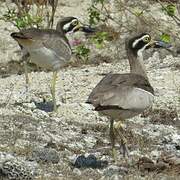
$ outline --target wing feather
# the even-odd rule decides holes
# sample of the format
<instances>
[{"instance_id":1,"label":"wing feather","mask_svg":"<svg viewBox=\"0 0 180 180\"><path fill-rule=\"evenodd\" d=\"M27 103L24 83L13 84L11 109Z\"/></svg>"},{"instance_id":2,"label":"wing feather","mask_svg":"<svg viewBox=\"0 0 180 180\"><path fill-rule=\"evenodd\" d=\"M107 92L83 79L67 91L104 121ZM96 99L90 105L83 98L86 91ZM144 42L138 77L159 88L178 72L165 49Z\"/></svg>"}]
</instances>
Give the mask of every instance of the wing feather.
<instances>
[{"instance_id":1,"label":"wing feather","mask_svg":"<svg viewBox=\"0 0 180 180\"><path fill-rule=\"evenodd\" d=\"M64 34L58 32L58 31L51 29L41 29L29 28L31 29L26 29L21 31L20 33L23 34L24 37L28 38L35 39L39 46L43 46L49 49L54 51L56 55L57 56L65 59L66 61L70 59L72 53L70 45L68 41L68 40Z\"/></svg>"},{"instance_id":2,"label":"wing feather","mask_svg":"<svg viewBox=\"0 0 180 180\"><path fill-rule=\"evenodd\" d=\"M56 38L52 37L43 41L43 45L47 48L48 48L54 51L56 54L58 56L65 59L66 61L70 59L71 57L72 52L70 47L69 43L66 42L65 39L59 36L55 37Z\"/></svg>"},{"instance_id":3,"label":"wing feather","mask_svg":"<svg viewBox=\"0 0 180 180\"><path fill-rule=\"evenodd\" d=\"M117 107L121 109L142 109L146 108L150 105L152 104L153 98L153 89L147 80L141 76L134 74L107 74L109 75L105 76L93 90L89 97L87 102L93 104L96 108L101 107L100 109L104 109L102 107L106 107L110 108L111 106L114 107L112 108Z\"/></svg>"}]
</instances>

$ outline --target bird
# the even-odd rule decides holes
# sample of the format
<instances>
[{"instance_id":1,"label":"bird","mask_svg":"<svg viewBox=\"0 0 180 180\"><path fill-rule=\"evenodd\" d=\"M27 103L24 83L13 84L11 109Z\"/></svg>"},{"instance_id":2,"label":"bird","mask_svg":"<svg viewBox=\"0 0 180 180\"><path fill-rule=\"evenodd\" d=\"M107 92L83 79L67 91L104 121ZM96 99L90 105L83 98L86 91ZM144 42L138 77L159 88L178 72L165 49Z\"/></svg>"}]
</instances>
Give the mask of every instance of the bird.
<instances>
[{"instance_id":1,"label":"bird","mask_svg":"<svg viewBox=\"0 0 180 180\"><path fill-rule=\"evenodd\" d=\"M20 30L19 32L15 32L11 33L11 37L15 40L17 41L23 52L23 59L27 59L24 57L30 57L32 63L34 63L38 66L53 71L53 75L51 87L51 91L53 102L53 108L55 112L57 109L55 95L55 87L57 75L58 70L67 64L71 58L72 54L71 46L70 45L68 40L65 34L69 32L73 33L77 31L81 31L86 32L88 33L93 31L93 29L89 26L84 24L77 19L79 18L73 17L63 17L65 18L59 20L57 24L56 29L42 29L32 28ZM28 84L27 66L25 65L26 84L27 82ZM26 60L25 63L26 65Z\"/></svg>"},{"instance_id":2,"label":"bird","mask_svg":"<svg viewBox=\"0 0 180 180\"><path fill-rule=\"evenodd\" d=\"M130 67L130 72L122 74L116 73L108 73L95 87L90 94L88 98L87 103L94 105L94 110L99 112L99 114L107 116L110 120L110 129L109 134L112 147L112 154L114 159L116 159L117 153L115 149L115 144L117 139L116 136L120 137L120 148L122 152L124 157L129 155L129 151L127 145L127 141L124 135L124 131L122 122L126 119L131 118L141 113L152 106L154 97L154 90L149 81L145 68L143 61L143 51L152 47L157 48L169 48L168 44L162 41L152 40L150 34L146 33L142 33L125 40L125 46ZM113 124L115 120L118 123Z\"/></svg>"}]
</instances>

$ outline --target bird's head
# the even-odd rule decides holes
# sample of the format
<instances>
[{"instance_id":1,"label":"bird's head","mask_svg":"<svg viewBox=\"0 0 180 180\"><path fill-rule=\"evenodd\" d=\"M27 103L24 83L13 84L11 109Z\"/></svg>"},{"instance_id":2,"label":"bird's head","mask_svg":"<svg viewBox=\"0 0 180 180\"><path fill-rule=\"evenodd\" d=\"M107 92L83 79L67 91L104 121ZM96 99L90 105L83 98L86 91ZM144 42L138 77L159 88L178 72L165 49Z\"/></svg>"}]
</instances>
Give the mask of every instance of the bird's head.
<instances>
[{"instance_id":1,"label":"bird's head","mask_svg":"<svg viewBox=\"0 0 180 180\"><path fill-rule=\"evenodd\" d=\"M61 30L65 33L71 32L73 33L77 31L81 31L83 32L90 33L95 31L94 29L87 25L86 25L79 20L78 18L74 17L66 17L58 21L56 28L56 30L59 30L57 31Z\"/></svg>"},{"instance_id":2,"label":"bird's head","mask_svg":"<svg viewBox=\"0 0 180 180\"><path fill-rule=\"evenodd\" d=\"M144 33L140 35L139 35L135 37L134 37L128 41L128 47L133 53L133 54L137 55L142 54L142 53L145 49L154 48L163 48L167 49L171 47L171 45L165 42L158 40L153 40L149 34L148 33Z\"/></svg>"}]
</instances>

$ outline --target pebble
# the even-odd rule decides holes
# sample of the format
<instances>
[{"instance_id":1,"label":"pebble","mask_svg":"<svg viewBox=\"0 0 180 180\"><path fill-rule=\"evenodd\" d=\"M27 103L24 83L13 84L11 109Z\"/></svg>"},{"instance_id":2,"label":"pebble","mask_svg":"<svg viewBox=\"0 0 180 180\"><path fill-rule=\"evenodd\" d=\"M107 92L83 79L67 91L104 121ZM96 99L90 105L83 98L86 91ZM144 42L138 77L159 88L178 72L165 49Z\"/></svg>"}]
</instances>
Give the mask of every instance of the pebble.
<instances>
[{"instance_id":1,"label":"pebble","mask_svg":"<svg viewBox=\"0 0 180 180\"><path fill-rule=\"evenodd\" d=\"M33 175L34 177L32 170L23 162L21 162L15 159L9 159L11 160L7 160L2 163L0 167L0 173L1 173L0 175L9 178L7 179L20 180L33 180Z\"/></svg>"},{"instance_id":2,"label":"pebble","mask_svg":"<svg viewBox=\"0 0 180 180\"><path fill-rule=\"evenodd\" d=\"M103 173L104 175L104 176L108 177L112 177L114 174L121 175L126 175L128 173L128 169L124 167L120 167L115 165L111 165L109 166L105 169Z\"/></svg>"},{"instance_id":3,"label":"pebble","mask_svg":"<svg viewBox=\"0 0 180 180\"><path fill-rule=\"evenodd\" d=\"M49 148L38 148L34 150L32 154L32 159L38 161L36 162L42 161L40 162L52 163L57 164L59 162L60 158L58 153L55 149Z\"/></svg>"},{"instance_id":4,"label":"pebble","mask_svg":"<svg viewBox=\"0 0 180 180\"><path fill-rule=\"evenodd\" d=\"M79 176L81 176L82 173L81 172L78 168L74 168L73 171L73 173Z\"/></svg>"}]
</instances>

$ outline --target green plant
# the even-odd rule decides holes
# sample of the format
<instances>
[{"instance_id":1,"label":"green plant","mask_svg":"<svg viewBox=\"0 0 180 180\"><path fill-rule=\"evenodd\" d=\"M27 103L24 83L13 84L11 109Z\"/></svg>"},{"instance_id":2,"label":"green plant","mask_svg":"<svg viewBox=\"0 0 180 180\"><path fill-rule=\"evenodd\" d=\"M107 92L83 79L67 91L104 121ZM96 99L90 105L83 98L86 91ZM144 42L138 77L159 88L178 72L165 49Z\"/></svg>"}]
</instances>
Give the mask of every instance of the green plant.
<instances>
[{"instance_id":1,"label":"green plant","mask_svg":"<svg viewBox=\"0 0 180 180\"><path fill-rule=\"evenodd\" d=\"M91 50L84 45L85 44L81 44L75 47L75 53L76 57L78 57L80 59L85 61L88 60L90 51Z\"/></svg>"},{"instance_id":2,"label":"green plant","mask_svg":"<svg viewBox=\"0 0 180 180\"><path fill-rule=\"evenodd\" d=\"M29 13L24 11L20 16L17 11L14 9L8 9L6 13L2 15L1 19L5 21L5 22L9 22L13 24L13 25L19 29L27 28L32 27L36 27L38 28L42 26L43 17L36 15L32 15Z\"/></svg>"},{"instance_id":3,"label":"green plant","mask_svg":"<svg viewBox=\"0 0 180 180\"><path fill-rule=\"evenodd\" d=\"M95 25L99 23L100 21L104 21L104 19L100 16L102 15L101 10L103 10L105 8L104 3L105 0L93 0L91 5L88 9L89 21L90 25ZM101 6L101 7L100 11L97 7L98 7Z\"/></svg>"},{"instance_id":4,"label":"green plant","mask_svg":"<svg viewBox=\"0 0 180 180\"><path fill-rule=\"evenodd\" d=\"M174 16L176 11L176 6L173 4L168 4L168 5L163 7L163 11L164 11L170 16Z\"/></svg>"},{"instance_id":5,"label":"green plant","mask_svg":"<svg viewBox=\"0 0 180 180\"><path fill-rule=\"evenodd\" d=\"M46 28L52 28L54 20L54 16L57 8L58 2L58 0L36 1L23 1L17 0L12 2L16 4L16 7L12 9L9 8L7 4L6 8L7 6L7 10L6 13L1 16L0 14L0 19L6 21L4 22L9 22L19 29L21 29L33 27L40 28L46 24L47 24ZM32 5L36 5L37 8L35 10ZM48 6L51 6L51 13L49 10ZM46 8L42 8L43 5ZM46 19L46 23L45 21Z\"/></svg>"},{"instance_id":6,"label":"green plant","mask_svg":"<svg viewBox=\"0 0 180 180\"><path fill-rule=\"evenodd\" d=\"M98 32L92 37L91 41L95 44L96 48L102 48L104 44L105 40L108 40L108 32Z\"/></svg>"},{"instance_id":7,"label":"green plant","mask_svg":"<svg viewBox=\"0 0 180 180\"><path fill-rule=\"evenodd\" d=\"M163 33L160 37L161 40L167 43L169 43L171 40L171 38L169 34L167 34Z\"/></svg>"},{"instance_id":8,"label":"green plant","mask_svg":"<svg viewBox=\"0 0 180 180\"><path fill-rule=\"evenodd\" d=\"M98 23L100 20L100 12L94 8L93 4L89 9L88 7L89 21L90 25L94 25Z\"/></svg>"}]
</instances>

